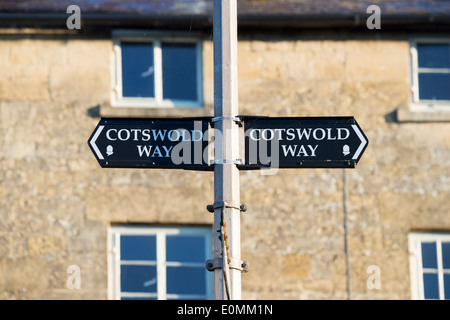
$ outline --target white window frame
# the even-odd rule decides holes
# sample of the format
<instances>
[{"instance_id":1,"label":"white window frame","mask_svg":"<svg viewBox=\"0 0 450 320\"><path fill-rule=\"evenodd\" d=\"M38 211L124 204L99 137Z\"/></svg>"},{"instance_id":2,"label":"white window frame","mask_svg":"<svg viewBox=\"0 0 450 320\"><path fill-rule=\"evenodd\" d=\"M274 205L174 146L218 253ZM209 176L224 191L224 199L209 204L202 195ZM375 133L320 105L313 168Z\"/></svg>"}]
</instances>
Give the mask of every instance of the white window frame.
<instances>
[{"instance_id":1,"label":"white window frame","mask_svg":"<svg viewBox=\"0 0 450 320\"><path fill-rule=\"evenodd\" d=\"M126 294L121 293L120 282L121 284L120 271L121 264L120 257L120 235L156 235L157 255L156 262L142 261L133 261L132 263L143 265L156 265L157 269L157 294L147 293L133 294L133 297L139 296L145 298L157 298L158 300L177 299L205 299L209 300L213 298L213 289L212 285L213 279L213 273L206 271L205 262L201 263L192 263L166 262L166 251L165 240L167 235L199 235L204 236L206 240L205 247L205 258L209 260L212 255L212 232L210 228L204 227L165 227L118 225L120 226L111 226L108 230L108 299L113 300L120 300L122 296L126 298ZM187 265L195 267L204 267L207 274L206 279L206 295L189 295L167 294L166 289L166 266L180 266ZM130 264L128 261L123 263Z\"/></svg>"},{"instance_id":2,"label":"white window frame","mask_svg":"<svg viewBox=\"0 0 450 320\"><path fill-rule=\"evenodd\" d=\"M429 68L419 68L418 63L418 58L417 43L441 44L444 43L450 45L450 37L416 37L411 39L410 40L411 68L411 111L424 112L422 111L440 112L444 111L450 113L450 100L419 100L419 71L434 71L446 73L450 73L450 69L438 68L439 69Z\"/></svg>"},{"instance_id":3,"label":"white window frame","mask_svg":"<svg viewBox=\"0 0 450 320\"><path fill-rule=\"evenodd\" d=\"M192 108L203 107L204 102L203 93L203 47L200 35L196 33L175 33L149 32L130 30L116 30L112 31L113 51L112 64L111 107L152 108ZM197 85L197 101L183 100L175 100L163 99L162 66L161 42L186 43L191 43L196 45ZM154 51L154 68L155 98L127 97L123 97L122 90L122 70L121 47L121 42L153 43Z\"/></svg>"},{"instance_id":4,"label":"white window frame","mask_svg":"<svg viewBox=\"0 0 450 320\"><path fill-rule=\"evenodd\" d=\"M450 274L450 270L443 270L441 243L444 242L450 242L450 233L417 232L409 234L409 245L411 286L412 300L424 300L423 275L424 272L434 272L434 269L424 269L422 266L422 261L421 242L436 242L437 246L437 269L440 301L444 299L443 274Z\"/></svg>"}]
</instances>

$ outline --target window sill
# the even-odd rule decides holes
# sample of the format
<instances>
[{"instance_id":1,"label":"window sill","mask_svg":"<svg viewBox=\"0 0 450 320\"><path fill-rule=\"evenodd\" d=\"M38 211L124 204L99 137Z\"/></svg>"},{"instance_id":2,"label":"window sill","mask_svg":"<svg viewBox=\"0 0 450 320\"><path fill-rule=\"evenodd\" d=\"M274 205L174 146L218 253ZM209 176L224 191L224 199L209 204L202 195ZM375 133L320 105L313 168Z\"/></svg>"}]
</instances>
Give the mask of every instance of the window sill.
<instances>
[{"instance_id":1,"label":"window sill","mask_svg":"<svg viewBox=\"0 0 450 320\"><path fill-rule=\"evenodd\" d=\"M199 107L149 107L117 106L113 106L109 103L104 103L100 105L99 112L101 117L140 117L144 118L161 117L208 117L213 115L213 106L206 105Z\"/></svg>"},{"instance_id":2,"label":"window sill","mask_svg":"<svg viewBox=\"0 0 450 320\"><path fill-rule=\"evenodd\" d=\"M411 107L401 107L397 109L397 121L400 122L450 122L450 105L447 110L442 107L440 108L432 108L428 107L428 108L423 107L419 108Z\"/></svg>"}]
</instances>

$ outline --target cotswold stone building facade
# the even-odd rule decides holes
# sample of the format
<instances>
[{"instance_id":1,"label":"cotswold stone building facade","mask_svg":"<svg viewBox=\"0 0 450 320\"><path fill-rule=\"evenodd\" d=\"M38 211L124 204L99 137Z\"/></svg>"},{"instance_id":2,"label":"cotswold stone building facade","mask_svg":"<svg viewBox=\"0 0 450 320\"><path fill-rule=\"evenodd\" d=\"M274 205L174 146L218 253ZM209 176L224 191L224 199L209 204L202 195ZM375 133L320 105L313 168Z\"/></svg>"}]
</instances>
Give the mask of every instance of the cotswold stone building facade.
<instances>
[{"instance_id":1,"label":"cotswold stone building facade","mask_svg":"<svg viewBox=\"0 0 450 320\"><path fill-rule=\"evenodd\" d=\"M205 208L213 202L213 172L142 169L101 169L86 142L101 117L188 117L213 115L213 66L212 1L193 1L163 1L131 1L128 6L111 1L56 3L38 1L0 2L0 299L212 299L212 281L204 262L211 257L213 217ZM268 116L354 116L369 139L369 145L356 169L284 169L271 176L259 171L241 171L241 201L249 207L241 217L242 258L250 263L250 271L242 276L243 299L450 299L450 27L450 7L446 1L416 1L422 5L411 9L404 1L375 1L381 7L381 29L366 28L368 1L330 1L321 9L312 1L258 1L238 1L239 25L238 62L240 114ZM81 29L67 29L68 4L81 6Z\"/></svg>"}]
</instances>

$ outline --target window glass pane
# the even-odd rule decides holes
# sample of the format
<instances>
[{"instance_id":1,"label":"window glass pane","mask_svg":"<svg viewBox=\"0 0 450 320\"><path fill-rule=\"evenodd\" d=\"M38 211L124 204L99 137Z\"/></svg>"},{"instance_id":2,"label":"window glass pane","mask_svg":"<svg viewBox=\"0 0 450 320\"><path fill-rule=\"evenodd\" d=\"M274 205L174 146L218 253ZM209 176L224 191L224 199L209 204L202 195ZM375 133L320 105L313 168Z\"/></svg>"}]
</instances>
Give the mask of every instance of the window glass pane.
<instances>
[{"instance_id":1,"label":"window glass pane","mask_svg":"<svg viewBox=\"0 0 450 320\"><path fill-rule=\"evenodd\" d=\"M122 66L122 95L125 97L154 97L154 64L153 47L152 43L145 43L121 42Z\"/></svg>"},{"instance_id":2,"label":"window glass pane","mask_svg":"<svg viewBox=\"0 0 450 320\"><path fill-rule=\"evenodd\" d=\"M137 260L156 261L156 236L152 235L121 235L120 239L121 243L120 248L121 253L120 260Z\"/></svg>"},{"instance_id":3,"label":"window glass pane","mask_svg":"<svg viewBox=\"0 0 450 320\"><path fill-rule=\"evenodd\" d=\"M450 300L450 274L446 273L444 273L444 299L446 300Z\"/></svg>"},{"instance_id":4,"label":"window glass pane","mask_svg":"<svg viewBox=\"0 0 450 320\"><path fill-rule=\"evenodd\" d=\"M205 252L205 238L202 236L167 236L166 241L166 261L187 262L198 262L203 263L206 261Z\"/></svg>"},{"instance_id":5,"label":"window glass pane","mask_svg":"<svg viewBox=\"0 0 450 320\"><path fill-rule=\"evenodd\" d=\"M450 48L449 44L417 44L418 58L418 62L419 68L450 68Z\"/></svg>"},{"instance_id":6,"label":"window glass pane","mask_svg":"<svg viewBox=\"0 0 450 320\"><path fill-rule=\"evenodd\" d=\"M206 294L206 270L204 266L202 267L168 267L166 272L167 276L167 294Z\"/></svg>"},{"instance_id":7,"label":"window glass pane","mask_svg":"<svg viewBox=\"0 0 450 320\"><path fill-rule=\"evenodd\" d=\"M422 264L423 268L437 268L436 242L430 242L428 243L424 242L421 244L422 252Z\"/></svg>"},{"instance_id":8,"label":"window glass pane","mask_svg":"<svg viewBox=\"0 0 450 320\"><path fill-rule=\"evenodd\" d=\"M419 98L422 100L450 100L450 74L442 73L419 73Z\"/></svg>"},{"instance_id":9,"label":"window glass pane","mask_svg":"<svg viewBox=\"0 0 450 320\"><path fill-rule=\"evenodd\" d=\"M423 275L424 291L424 295L425 299L439 299L438 277L438 275L434 273L424 273Z\"/></svg>"},{"instance_id":10,"label":"window glass pane","mask_svg":"<svg viewBox=\"0 0 450 320\"><path fill-rule=\"evenodd\" d=\"M163 99L169 99L184 100L197 101L197 53L196 44L172 43L161 43L162 53L163 91Z\"/></svg>"},{"instance_id":11,"label":"window glass pane","mask_svg":"<svg viewBox=\"0 0 450 320\"><path fill-rule=\"evenodd\" d=\"M450 242L443 242L442 245L442 254L443 268L448 269L450 269Z\"/></svg>"},{"instance_id":12,"label":"window glass pane","mask_svg":"<svg viewBox=\"0 0 450 320\"><path fill-rule=\"evenodd\" d=\"M157 283L156 266L150 266L128 265L121 265L121 292L147 292L156 293L157 289Z\"/></svg>"},{"instance_id":13,"label":"window glass pane","mask_svg":"<svg viewBox=\"0 0 450 320\"><path fill-rule=\"evenodd\" d=\"M446 300L450 300L450 274L445 274L443 275L444 281L444 297Z\"/></svg>"}]
</instances>

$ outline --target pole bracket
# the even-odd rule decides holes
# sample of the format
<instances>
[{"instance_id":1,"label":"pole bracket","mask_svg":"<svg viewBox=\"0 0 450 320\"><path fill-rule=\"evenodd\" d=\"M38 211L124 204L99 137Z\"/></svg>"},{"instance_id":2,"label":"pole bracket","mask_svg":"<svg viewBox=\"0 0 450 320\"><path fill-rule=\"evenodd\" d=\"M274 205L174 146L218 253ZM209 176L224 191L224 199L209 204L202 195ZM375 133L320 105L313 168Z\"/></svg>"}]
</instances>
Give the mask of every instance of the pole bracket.
<instances>
[{"instance_id":1,"label":"pole bracket","mask_svg":"<svg viewBox=\"0 0 450 320\"><path fill-rule=\"evenodd\" d=\"M220 202L215 202L215 203L211 205L207 205L207 207L206 207L208 211L209 212L213 213L215 209L222 208L232 208L237 209L242 212L243 212L247 211L247 207L246 204L240 204L236 202L228 201L218 201Z\"/></svg>"},{"instance_id":2,"label":"pole bracket","mask_svg":"<svg viewBox=\"0 0 450 320\"><path fill-rule=\"evenodd\" d=\"M230 258L229 261L229 268L232 269L238 270L242 272L246 273L249 271L250 267L248 262L232 258ZM223 267L222 262L222 258L216 258L214 259L210 259L206 261L206 269L209 271L213 271L216 269L220 269Z\"/></svg>"},{"instance_id":3,"label":"pole bracket","mask_svg":"<svg viewBox=\"0 0 450 320\"><path fill-rule=\"evenodd\" d=\"M213 123L224 120L231 120L235 122L240 127L242 127L242 121L240 117L234 117L218 116L219 117L214 117L211 119L211 123Z\"/></svg>"},{"instance_id":4,"label":"pole bracket","mask_svg":"<svg viewBox=\"0 0 450 320\"><path fill-rule=\"evenodd\" d=\"M223 159L211 160L210 163L211 165L220 164L243 164L242 161L242 159L238 158L240 159L232 160Z\"/></svg>"}]
</instances>

